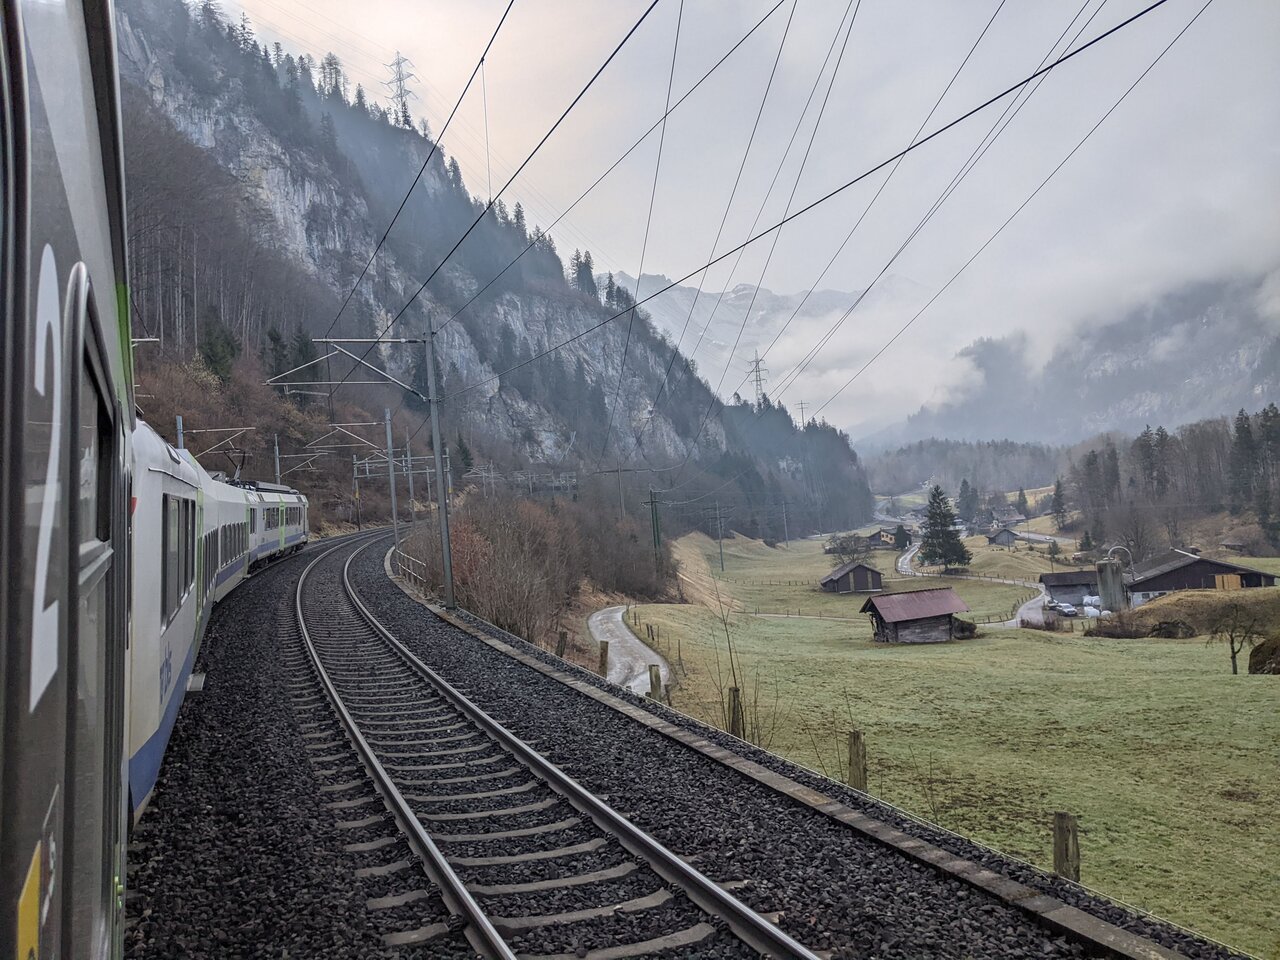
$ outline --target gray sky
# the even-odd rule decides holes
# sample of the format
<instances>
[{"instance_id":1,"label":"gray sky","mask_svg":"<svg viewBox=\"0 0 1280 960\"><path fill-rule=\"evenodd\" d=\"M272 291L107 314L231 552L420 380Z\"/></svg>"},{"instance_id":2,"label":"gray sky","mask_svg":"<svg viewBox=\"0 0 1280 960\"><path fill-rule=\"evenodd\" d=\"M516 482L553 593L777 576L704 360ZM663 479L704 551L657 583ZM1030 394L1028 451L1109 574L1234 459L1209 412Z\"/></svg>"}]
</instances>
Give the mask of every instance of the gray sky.
<instances>
[{"instance_id":1,"label":"gray sky","mask_svg":"<svg viewBox=\"0 0 1280 960\"><path fill-rule=\"evenodd\" d=\"M876 364L824 412L839 425L887 422L944 397L964 375L953 354L976 337L1024 332L1039 359L1066 338L1189 281L1273 273L1280 267L1280 8L1274 0L1215 0L1192 28L1008 229ZM1174 0L1052 73L982 161L892 268L895 294L855 313L783 400L821 404L938 290L1042 180L1201 7L1203 0ZM800 207L905 146L998 5L998 0L863 0L792 207ZM412 108L438 131L505 5L504 0L243 0L225 10L247 9L261 35L293 49L338 53L352 79L374 94L396 49L412 59L419 79ZM644 270L677 278L707 260L789 11L791 0L669 119ZM493 189L497 190L647 6L642 0L518 0L485 64ZM505 198L524 202L531 221L546 225L662 114L680 0L663 0ZM998 116L1003 103L906 158L821 286L856 291L871 282ZM759 132L718 252L744 240L846 7L846 0L799 0ZM1080 7L1080 0L1008 0L925 130L933 129L1035 69ZM563 256L590 247L598 268L638 273L657 144L657 132L553 232ZM807 290L884 179L881 173L786 227L761 284L778 291ZM773 4L764 0L685 0L673 94L680 95ZM483 110L477 86L442 143L459 160L472 193L487 194ZM834 316L793 326L767 359L779 377L807 352ZM780 219L816 114L814 101L760 223ZM769 241L761 241L730 278L728 263L710 273L706 289L759 281ZM1106 0L1079 43L1146 6L1141 0ZM1269 305L1280 327L1280 282ZM1100 3L1092 0L1072 33Z\"/></svg>"}]
</instances>

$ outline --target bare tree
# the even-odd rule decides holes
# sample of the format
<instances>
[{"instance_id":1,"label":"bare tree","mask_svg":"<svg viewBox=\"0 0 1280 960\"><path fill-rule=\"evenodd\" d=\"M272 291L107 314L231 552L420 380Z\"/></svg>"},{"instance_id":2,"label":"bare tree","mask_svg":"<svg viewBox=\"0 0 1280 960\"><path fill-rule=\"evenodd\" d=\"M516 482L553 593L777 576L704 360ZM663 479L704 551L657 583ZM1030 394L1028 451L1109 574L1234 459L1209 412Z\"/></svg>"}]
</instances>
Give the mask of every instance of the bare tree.
<instances>
[{"instance_id":1,"label":"bare tree","mask_svg":"<svg viewBox=\"0 0 1280 960\"><path fill-rule=\"evenodd\" d=\"M1239 602L1233 602L1227 606L1214 625L1208 643L1223 642L1229 646L1233 676L1238 674L1238 657L1241 652L1252 647L1264 637L1259 630L1260 620L1256 615L1248 611Z\"/></svg>"}]
</instances>

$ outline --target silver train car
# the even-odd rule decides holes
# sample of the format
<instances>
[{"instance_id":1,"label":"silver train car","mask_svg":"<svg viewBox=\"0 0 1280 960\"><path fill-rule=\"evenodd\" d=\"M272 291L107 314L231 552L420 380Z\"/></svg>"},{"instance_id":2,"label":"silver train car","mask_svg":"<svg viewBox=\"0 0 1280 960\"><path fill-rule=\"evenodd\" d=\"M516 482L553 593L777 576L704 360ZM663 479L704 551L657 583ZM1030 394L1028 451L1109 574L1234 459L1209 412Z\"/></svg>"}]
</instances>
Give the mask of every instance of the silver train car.
<instances>
[{"instance_id":1,"label":"silver train car","mask_svg":"<svg viewBox=\"0 0 1280 960\"><path fill-rule=\"evenodd\" d=\"M309 536L305 498L286 487L224 481L204 471L187 452L174 450L135 416L127 271L124 186L111 0L5 0L0 5L0 407L0 876L0 938L6 954L25 960L104 960L121 954L126 843L130 821L151 795L211 607L257 566L300 548Z\"/></svg>"},{"instance_id":2,"label":"silver train car","mask_svg":"<svg viewBox=\"0 0 1280 960\"><path fill-rule=\"evenodd\" d=\"M259 567L303 548L309 535L306 497L291 488L251 482L228 482L204 470L189 451L174 449L146 423L139 420L132 441L134 464L132 639L129 658L128 789L131 812L138 817L150 798L212 607Z\"/></svg>"},{"instance_id":3,"label":"silver train car","mask_svg":"<svg viewBox=\"0 0 1280 960\"><path fill-rule=\"evenodd\" d=\"M5 0L0 6L0 291L4 322L0 337L0 582L2 738L0 742L0 931L6 954L29 959L110 957L119 944L127 821L125 748L128 623L130 441L134 424L129 322L127 312L123 178L112 11L108 2Z\"/></svg>"}]
</instances>

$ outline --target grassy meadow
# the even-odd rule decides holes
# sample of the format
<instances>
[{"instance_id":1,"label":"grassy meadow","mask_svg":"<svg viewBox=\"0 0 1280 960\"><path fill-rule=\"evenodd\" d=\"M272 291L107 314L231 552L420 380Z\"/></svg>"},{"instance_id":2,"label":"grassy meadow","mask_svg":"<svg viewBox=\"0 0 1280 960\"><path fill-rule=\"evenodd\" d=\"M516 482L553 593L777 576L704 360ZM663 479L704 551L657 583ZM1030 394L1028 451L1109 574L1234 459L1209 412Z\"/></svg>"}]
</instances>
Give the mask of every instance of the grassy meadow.
<instances>
[{"instance_id":1,"label":"grassy meadow","mask_svg":"<svg viewBox=\"0 0 1280 960\"><path fill-rule=\"evenodd\" d=\"M697 534L677 542L689 604L640 606L641 623L661 625L662 649L677 665L676 708L720 725L724 690L730 685L730 641L749 720L769 749L836 778L844 777L844 737L852 726L867 736L871 792L958 832L1046 867L1050 865L1052 812L1068 810L1081 818L1082 878L1088 885L1260 955L1280 958L1280 692L1276 677L1231 676L1226 648L1195 640L1103 640L988 627L977 640L921 647L876 645L856 597L827 597L851 619L763 618L744 612L771 603L819 607L813 586L776 586L787 580L816 580L833 566L818 542L802 541L777 550L742 538L724 543L727 581L720 580L715 542ZM977 610L1005 607L1024 590L1009 585L955 581L949 583ZM726 628L715 611L717 588L724 603L733 605ZM883 552L875 561L891 571L893 552ZM909 588L938 584L930 580L892 584Z\"/></svg>"}]
</instances>

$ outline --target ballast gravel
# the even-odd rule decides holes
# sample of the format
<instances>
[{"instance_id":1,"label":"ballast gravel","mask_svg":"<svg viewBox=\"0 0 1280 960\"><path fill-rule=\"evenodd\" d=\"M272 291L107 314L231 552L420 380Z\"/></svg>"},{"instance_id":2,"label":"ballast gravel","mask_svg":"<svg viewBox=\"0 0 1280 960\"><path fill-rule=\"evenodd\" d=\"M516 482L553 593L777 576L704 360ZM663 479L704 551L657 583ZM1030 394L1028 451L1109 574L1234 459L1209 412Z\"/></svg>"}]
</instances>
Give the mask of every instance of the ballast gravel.
<instances>
[{"instance_id":1,"label":"ballast gravel","mask_svg":"<svg viewBox=\"0 0 1280 960\"><path fill-rule=\"evenodd\" d=\"M474 954L457 935L427 947L393 950L382 945L383 921L365 907L366 899L386 891L385 880L372 890L354 874L361 862L342 848L357 838L336 828L336 816L323 806L336 797L322 793L308 756L298 713L291 702L277 624L278 605L289 602L297 577L312 553L281 562L247 581L214 610L195 669L207 675L203 692L188 694L177 720L151 803L130 839L124 956L133 960L228 960L232 958L305 958L468 957ZM351 751L343 739L340 752Z\"/></svg>"},{"instance_id":2,"label":"ballast gravel","mask_svg":"<svg viewBox=\"0 0 1280 960\"><path fill-rule=\"evenodd\" d=\"M383 565L385 545L366 549L351 566L353 584L372 613L426 663L576 779L600 794L631 820L718 881L747 881L736 894L760 912L780 912L781 927L814 950L833 950L836 957L1062 957L1087 955L1082 947L1035 924L1028 915L976 889L905 858L825 816L695 752L495 650L437 618L387 578ZM462 614L473 627L539 659L888 824L1196 960L1227 960L1241 955L906 816L896 810L655 703L634 696L479 619Z\"/></svg>"}]
</instances>

